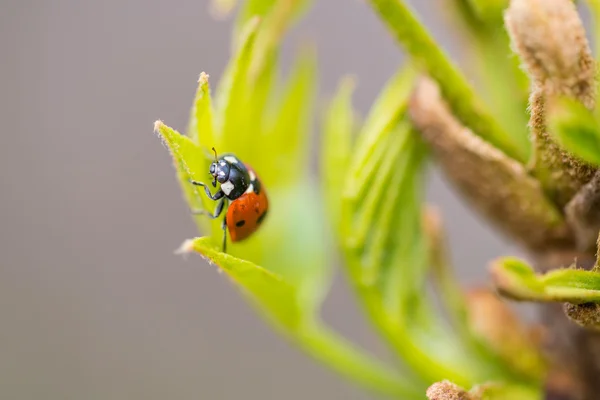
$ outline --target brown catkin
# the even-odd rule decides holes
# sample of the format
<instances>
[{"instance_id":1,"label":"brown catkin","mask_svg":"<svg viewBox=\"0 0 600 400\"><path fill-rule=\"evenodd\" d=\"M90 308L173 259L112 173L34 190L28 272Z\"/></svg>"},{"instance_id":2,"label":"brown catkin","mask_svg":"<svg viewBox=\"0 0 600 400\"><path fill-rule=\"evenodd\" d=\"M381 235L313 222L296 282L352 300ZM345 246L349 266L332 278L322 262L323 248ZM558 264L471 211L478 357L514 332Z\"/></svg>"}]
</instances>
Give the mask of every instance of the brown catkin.
<instances>
[{"instance_id":1,"label":"brown catkin","mask_svg":"<svg viewBox=\"0 0 600 400\"><path fill-rule=\"evenodd\" d=\"M512 237L527 245L530 249L538 251L553 246L563 247L570 245L570 234L558 210L546 197L538 181L528 175L523 165L510 158L463 126L452 114L447 105L442 99L437 85L431 79L423 78L416 85L409 104L409 111L413 122L432 149L444 172L470 202L481 212Z\"/></svg>"},{"instance_id":2,"label":"brown catkin","mask_svg":"<svg viewBox=\"0 0 600 400\"><path fill-rule=\"evenodd\" d=\"M444 381L435 383L428 388L426 394L429 400L476 400L476 398L458 386L448 381Z\"/></svg>"},{"instance_id":3,"label":"brown catkin","mask_svg":"<svg viewBox=\"0 0 600 400\"><path fill-rule=\"evenodd\" d=\"M574 304L568 303L564 303L564 309L565 313L570 319L584 328L591 329L598 331L600 330L600 305L595 303Z\"/></svg>"},{"instance_id":4,"label":"brown catkin","mask_svg":"<svg viewBox=\"0 0 600 400\"><path fill-rule=\"evenodd\" d=\"M530 128L534 142L533 173L542 183L546 191L561 208L573 197L580 187L590 180L596 169L560 148L546 129L545 106L546 98L553 96L568 96L578 100L590 110L594 107L596 94L595 83L595 62L592 56L583 25L572 0L512 0L505 16L505 23L510 35L513 49L520 57L533 82L532 92L530 98Z\"/></svg>"}]
</instances>

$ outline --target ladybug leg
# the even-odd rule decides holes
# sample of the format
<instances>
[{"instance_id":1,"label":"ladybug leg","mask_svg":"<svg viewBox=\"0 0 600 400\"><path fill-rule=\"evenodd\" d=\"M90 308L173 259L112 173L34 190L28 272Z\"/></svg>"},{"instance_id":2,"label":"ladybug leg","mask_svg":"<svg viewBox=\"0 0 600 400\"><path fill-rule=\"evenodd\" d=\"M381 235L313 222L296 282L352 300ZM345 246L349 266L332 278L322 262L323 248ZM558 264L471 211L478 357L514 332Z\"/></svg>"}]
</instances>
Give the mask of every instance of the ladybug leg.
<instances>
[{"instance_id":1,"label":"ladybug leg","mask_svg":"<svg viewBox=\"0 0 600 400\"><path fill-rule=\"evenodd\" d=\"M224 193L220 188L213 196L213 193L212 195L208 186L202 182L193 180L190 180L190 183L197 186L202 186L204 189L207 196L212 200L217 200L222 198L226 195Z\"/></svg>"},{"instance_id":2,"label":"ladybug leg","mask_svg":"<svg viewBox=\"0 0 600 400\"><path fill-rule=\"evenodd\" d=\"M226 253L227 243L227 232L226 217L224 217L222 222L223 236L222 249L223 247L223 253Z\"/></svg>"},{"instance_id":3,"label":"ladybug leg","mask_svg":"<svg viewBox=\"0 0 600 400\"><path fill-rule=\"evenodd\" d=\"M204 215L210 218L210 219L214 219L218 218L221 214L223 210L225 202L225 198L222 198L218 203L215 209L214 213L211 214L211 213L205 210L192 210L192 214L197 215Z\"/></svg>"}]
</instances>

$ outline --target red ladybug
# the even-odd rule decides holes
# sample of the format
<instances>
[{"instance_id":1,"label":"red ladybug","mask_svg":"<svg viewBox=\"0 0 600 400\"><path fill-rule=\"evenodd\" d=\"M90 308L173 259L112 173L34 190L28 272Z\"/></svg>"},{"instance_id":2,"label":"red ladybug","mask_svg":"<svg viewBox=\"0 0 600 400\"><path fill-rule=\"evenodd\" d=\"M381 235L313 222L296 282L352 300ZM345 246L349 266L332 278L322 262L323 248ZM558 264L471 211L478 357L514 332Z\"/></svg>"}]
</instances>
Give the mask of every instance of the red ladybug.
<instances>
[{"instance_id":1,"label":"red ladybug","mask_svg":"<svg viewBox=\"0 0 600 400\"><path fill-rule=\"evenodd\" d=\"M229 232L232 242L237 242L245 239L258 230L267 215L268 207L268 200L266 192L261 182L252 168L240 160L234 154L224 154L218 157L214 147L215 161L211 164L209 172L213 177L212 186L216 187L219 181L220 189L213 195L210 191L208 186L202 182L191 180L192 184L204 187L206 194L209 198L218 202L213 214L203 211L195 212L206 215L212 219L218 218L226 206L227 210L222 226L224 231L223 242L223 252L226 252L226 228Z\"/></svg>"}]
</instances>

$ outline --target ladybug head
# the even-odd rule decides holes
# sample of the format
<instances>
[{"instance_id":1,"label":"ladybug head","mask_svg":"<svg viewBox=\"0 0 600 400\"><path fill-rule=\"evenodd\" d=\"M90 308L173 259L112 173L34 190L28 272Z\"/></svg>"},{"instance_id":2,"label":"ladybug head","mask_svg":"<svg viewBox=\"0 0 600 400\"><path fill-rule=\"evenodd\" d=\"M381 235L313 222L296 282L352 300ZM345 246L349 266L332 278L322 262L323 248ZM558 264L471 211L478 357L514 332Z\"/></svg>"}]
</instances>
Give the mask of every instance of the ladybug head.
<instances>
[{"instance_id":1,"label":"ladybug head","mask_svg":"<svg viewBox=\"0 0 600 400\"><path fill-rule=\"evenodd\" d=\"M227 161L223 160L218 160L216 151L213 146L212 150L213 150L215 154L215 160L210 166L209 172L213 177L214 179L212 183L215 188L218 180L219 183L225 183L229 179L230 169L230 165Z\"/></svg>"}]
</instances>

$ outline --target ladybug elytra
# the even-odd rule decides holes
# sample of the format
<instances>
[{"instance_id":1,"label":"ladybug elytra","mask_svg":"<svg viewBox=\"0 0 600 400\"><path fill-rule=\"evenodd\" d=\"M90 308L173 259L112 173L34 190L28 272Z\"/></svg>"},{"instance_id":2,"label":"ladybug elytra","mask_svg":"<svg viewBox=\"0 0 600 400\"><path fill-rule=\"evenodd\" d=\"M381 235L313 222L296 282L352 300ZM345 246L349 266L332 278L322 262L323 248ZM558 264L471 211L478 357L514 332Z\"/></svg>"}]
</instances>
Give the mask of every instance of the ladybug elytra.
<instances>
[{"instance_id":1,"label":"ladybug elytra","mask_svg":"<svg viewBox=\"0 0 600 400\"><path fill-rule=\"evenodd\" d=\"M212 219L217 219L226 207L227 210L222 225L224 231L223 240L223 252L226 252L227 236L226 230L228 230L232 242L237 242L245 239L258 230L267 214L268 208L268 198L265 190L260 180L252 168L243 162L236 156L232 154L222 154L219 158L214 147L215 159L210 166L209 173L213 177L212 186L217 187L217 181L220 185L219 189L213 196L208 186L203 182L191 180L192 184L203 187L207 196L214 201L218 201L213 214L203 210L194 213L206 215Z\"/></svg>"}]
</instances>

